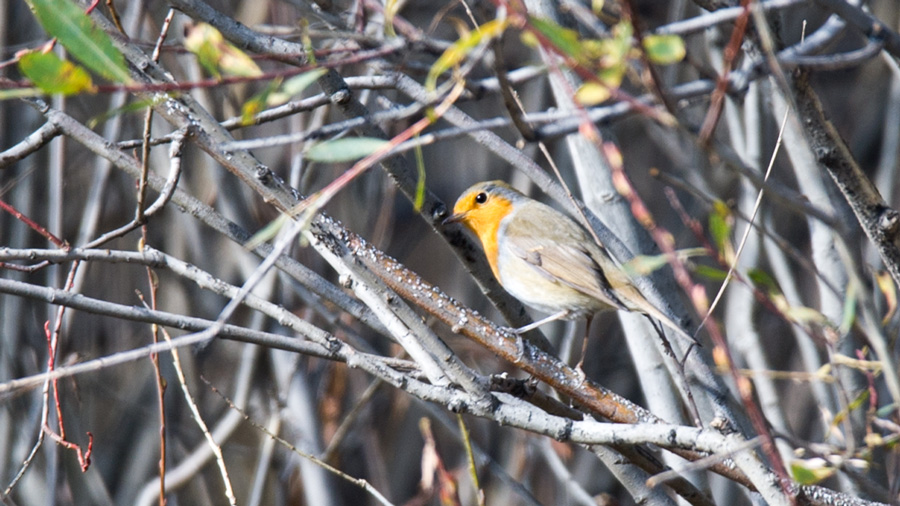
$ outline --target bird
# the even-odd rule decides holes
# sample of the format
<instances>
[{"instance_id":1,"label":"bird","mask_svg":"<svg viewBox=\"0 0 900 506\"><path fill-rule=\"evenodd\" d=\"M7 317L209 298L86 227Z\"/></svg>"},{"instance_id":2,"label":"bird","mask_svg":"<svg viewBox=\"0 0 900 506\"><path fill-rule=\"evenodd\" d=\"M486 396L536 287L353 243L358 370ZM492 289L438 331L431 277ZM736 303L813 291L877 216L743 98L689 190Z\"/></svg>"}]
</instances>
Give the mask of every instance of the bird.
<instances>
[{"instance_id":1,"label":"bird","mask_svg":"<svg viewBox=\"0 0 900 506\"><path fill-rule=\"evenodd\" d=\"M645 298L642 292L601 244L571 218L549 206L526 196L501 180L478 182L464 191L455 203L452 214L444 220L443 224L460 223L479 239L494 276L503 288L526 305L550 316L515 330L521 334L551 321L586 319L589 328L593 314L616 309L640 313L657 320L681 336L699 344L697 340Z\"/></svg>"}]
</instances>

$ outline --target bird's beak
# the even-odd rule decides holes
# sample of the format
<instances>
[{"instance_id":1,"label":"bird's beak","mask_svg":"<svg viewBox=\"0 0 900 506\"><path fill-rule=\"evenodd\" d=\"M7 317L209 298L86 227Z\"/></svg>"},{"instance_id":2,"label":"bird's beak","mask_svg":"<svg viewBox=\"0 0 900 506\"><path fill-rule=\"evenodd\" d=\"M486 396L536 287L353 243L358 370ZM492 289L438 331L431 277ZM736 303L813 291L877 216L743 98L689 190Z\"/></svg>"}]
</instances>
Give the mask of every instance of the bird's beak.
<instances>
[{"instance_id":1,"label":"bird's beak","mask_svg":"<svg viewBox=\"0 0 900 506\"><path fill-rule=\"evenodd\" d=\"M467 213L455 213L446 218L441 224L446 225L462 222L465 217Z\"/></svg>"}]
</instances>

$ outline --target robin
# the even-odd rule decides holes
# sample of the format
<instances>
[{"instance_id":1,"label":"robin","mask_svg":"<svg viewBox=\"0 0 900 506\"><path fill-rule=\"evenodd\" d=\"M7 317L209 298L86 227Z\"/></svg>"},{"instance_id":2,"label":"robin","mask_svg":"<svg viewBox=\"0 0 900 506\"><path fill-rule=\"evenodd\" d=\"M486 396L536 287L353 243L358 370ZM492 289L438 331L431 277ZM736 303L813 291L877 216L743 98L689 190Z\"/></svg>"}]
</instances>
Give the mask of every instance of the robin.
<instances>
[{"instance_id":1,"label":"robin","mask_svg":"<svg viewBox=\"0 0 900 506\"><path fill-rule=\"evenodd\" d=\"M500 180L476 183L465 191L455 203L453 213L444 223L461 223L476 235L481 243L494 276L507 291L525 304L550 316L516 330L522 333L554 320L587 318L588 324L595 313L610 310L626 310L648 315L692 341L697 341L646 299L639 289L602 246L572 219L547 205L527 197Z\"/></svg>"}]
</instances>

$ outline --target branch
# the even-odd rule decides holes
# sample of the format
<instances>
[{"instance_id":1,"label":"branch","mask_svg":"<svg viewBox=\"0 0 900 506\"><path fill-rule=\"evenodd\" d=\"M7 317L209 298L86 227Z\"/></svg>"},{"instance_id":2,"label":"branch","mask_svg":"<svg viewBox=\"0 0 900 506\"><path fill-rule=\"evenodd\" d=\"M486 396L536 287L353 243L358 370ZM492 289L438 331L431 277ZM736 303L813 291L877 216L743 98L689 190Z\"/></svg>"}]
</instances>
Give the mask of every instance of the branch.
<instances>
[{"instance_id":1,"label":"branch","mask_svg":"<svg viewBox=\"0 0 900 506\"><path fill-rule=\"evenodd\" d=\"M844 0L814 0L820 5L840 16L869 39L882 40L886 49L895 59L900 58L900 35L878 19L866 12L859 6Z\"/></svg>"},{"instance_id":2,"label":"branch","mask_svg":"<svg viewBox=\"0 0 900 506\"><path fill-rule=\"evenodd\" d=\"M65 113L52 109L41 101L32 101L32 105L60 128L61 132L80 143L99 156L106 159L135 179L140 177L141 169L140 162L120 149L116 148L102 137ZM371 312L358 302L349 297L318 274L295 260L283 255L276 262L277 267L324 300L331 302L375 330L383 333L384 329ZM245 244L251 237L248 232L184 190L177 186L171 200L176 205L229 239L239 244ZM162 192L166 184L164 179L151 172L148 181L149 186L157 192ZM272 249L269 244L262 244L252 252L264 258ZM178 111L182 108L175 106ZM264 171L263 176L269 173Z\"/></svg>"},{"instance_id":3,"label":"branch","mask_svg":"<svg viewBox=\"0 0 900 506\"><path fill-rule=\"evenodd\" d=\"M804 127L810 146L818 162L830 175L853 211L861 227L877 250L884 264L894 281L895 287L900 285L900 214L883 200L878 190L860 167L835 127L827 118L821 103L808 82L808 73L804 72L795 78L794 85L800 122ZM893 398L900 399L900 379L891 354L882 340L877 338L877 332L872 343L885 369L885 380ZM872 330L876 330L873 325L867 325Z\"/></svg>"},{"instance_id":4,"label":"branch","mask_svg":"<svg viewBox=\"0 0 900 506\"><path fill-rule=\"evenodd\" d=\"M221 31L225 37L237 46L270 55L288 64L301 65L294 57L298 51L306 51L302 45L281 40L275 44L269 44L270 36L259 34L240 25L236 28L234 21L216 12L200 0L174 0L173 5L192 17L209 23ZM341 76L332 69L320 78L318 83L333 104L337 106L347 118L362 118L366 119L356 129L361 135L384 139L389 138L372 120L370 113L354 96ZM440 225L446 214L446 205L434 194L426 189L419 213L428 224L449 236L448 241L456 255L463 260L472 258L477 248L466 235L462 234L457 227L445 232ZM521 303L507 294L490 274L485 262L479 262L476 278L484 291L509 322L517 328L532 322ZM381 166L410 201L414 201L417 191L418 176L403 157L393 156L381 161ZM538 332L529 334L529 338L537 340L546 349L552 348L543 336ZM235 165L209 151L215 158L231 170ZM418 102L425 104L435 97L430 96Z\"/></svg>"},{"instance_id":5,"label":"branch","mask_svg":"<svg viewBox=\"0 0 900 506\"><path fill-rule=\"evenodd\" d=\"M6 168L12 164L23 159L41 148L54 138L60 133L58 128L53 124L48 122L30 134L24 139L14 146L0 153L0 169Z\"/></svg>"}]
</instances>

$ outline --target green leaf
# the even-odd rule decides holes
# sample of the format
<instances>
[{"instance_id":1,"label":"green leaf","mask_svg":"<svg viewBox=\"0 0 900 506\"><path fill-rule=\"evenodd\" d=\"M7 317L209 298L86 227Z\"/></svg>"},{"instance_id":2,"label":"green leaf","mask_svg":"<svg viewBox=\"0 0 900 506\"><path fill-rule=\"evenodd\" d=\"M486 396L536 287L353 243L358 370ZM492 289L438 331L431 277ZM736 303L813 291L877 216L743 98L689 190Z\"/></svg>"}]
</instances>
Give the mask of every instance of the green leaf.
<instances>
[{"instance_id":1,"label":"green leaf","mask_svg":"<svg viewBox=\"0 0 900 506\"><path fill-rule=\"evenodd\" d=\"M573 30L567 29L549 20L533 17L529 17L529 23L533 27L545 37L561 52L576 59L581 57L582 49L582 45L579 41L578 34Z\"/></svg>"},{"instance_id":2,"label":"green leaf","mask_svg":"<svg viewBox=\"0 0 900 506\"><path fill-rule=\"evenodd\" d=\"M69 0L26 0L33 13L46 31L57 39L76 59L96 73L113 82L127 83L131 81L124 57L114 46L109 36L102 30L76 5Z\"/></svg>"},{"instance_id":3,"label":"green leaf","mask_svg":"<svg viewBox=\"0 0 900 506\"><path fill-rule=\"evenodd\" d=\"M606 86L611 89L619 88L621 85L628 67L626 60L623 59L608 67L601 69L597 74L598 79Z\"/></svg>"},{"instance_id":4,"label":"green leaf","mask_svg":"<svg viewBox=\"0 0 900 506\"><path fill-rule=\"evenodd\" d=\"M252 97L243 104L241 110L241 123L246 126L253 124L254 118L257 114L263 110L268 102L270 97L281 84L281 78L276 78L268 83L268 84L263 90Z\"/></svg>"},{"instance_id":5,"label":"green leaf","mask_svg":"<svg viewBox=\"0 0 900 506\"><path fill-rule=\"evenodd\" d=\"M48 94L60 94L69 95L93 90L94 87L90 76L84 68L71 62L60 59L55 53L51 52L32 51L20 56L18 64L20 71L33 83L44 92Z\"/></svg>"},{"instance_id":6,"label":"green leaf","mask_svg":"<svg viewBox=\"0 0 900 506\"><path fill-rule=\"evenodd\" d=\"M280 90L275 91L269 95L266 105L270 107L280 105L289 101L292 97L300 94L328 71L327 69L314 69L292 77L284 82Z\"/></svg>"},{"instance_id":7,"label":"green leaf","mask_svg":"<svg viewBox=\"0 0 900 506\"><path fill-rule=\"evenodd\" d=\"M483 24L474 31L462 37L444 52L432 66L428 74L425 85L427 90L432 90L436 89L437 78L446 71L460 63L473 49L483 42L488 41L502 34L507 25L506 19L496 19Z\"/></svg>"},{"instance_id":8,"label":"green leaf","mask_svg":"<svg viewBox=\"0 0 900 506\"><path fill-rule=\"evenodd\" d=\"M613 26L613 38L604 41L607 47L608 57L615 63L623 63L626 58L632 50L633 26L630 21L624 20Z\"/></svg>"},{"instance_id":9,"label":"green leaf","mask_svg":"<svg viewBox=\"0 0 900 506\"><path fill-rule=\"evenodd\" d=\"M731 212L725 203L717 200L714 206L714 212L709 215L709 229L714 243L717 249L721 251L725 250L728 241L731 234L731 223L732 219Z\"/></svg>"},{"instance_id":10,"label":"green leaf","mask_svg":"<svg viewBox=\"0 0 900 506\"><path fill-rule=\"evenodd\" d=\"M22 88L0 89L0 101L4 100L38 96L42 95L45 93L37 87L30 87L28 88Z\"/></svg>"},{"instance_id":11,"label":"green leaf","mask_svg":"<svg viewBox=\"0 0 900 506\"><path fill-rule=\"evenodd\" d=\"M169 95L155 94L153 98L138 100L127 104L121 107L103 112L89 119L86 123L89 128L93 128L110 118L120 115L142 111L159 104L169 99Z\"/></svg>"},{"instance_id":12,"label":"green leaf","mask_svg":"<svg viewBox=\"0 0 900 506\"><path fill-rule=\"evenodd\" d=\"M660 254L658 255L639 255L634 257L623 265L623 269L630 277L646 276L668 264L669 254ZM680 262L692 257L701 256L705 256L707 252L704 248L692 248L688 249L678 250L674 253Z\"/></svg>"},{"instance_id":13,"label":"green leaf","mask_svg":"<svg viewBox=\"0 0 900 506\"><path fill-rule=\"evenodd\" d=\"M835 471L834 468L828 466L824 459L812 459L808 460L795 460L790 463L792 477L801 485L813 485L833 475Z\"/></svg>"},{"instance_id":14,"label":"green leaf","mask_svg":"<svg viewBox=\"0 0 900 506\"><path fill-rule=\"evenodd\" d=\"M898 409L898 404L896 402L883 406L876 411L876 416L880 418L886 418L892 415L894 411Z\"/></svg>"},{"instance_id":15,"label":"green leaf","mask_svg":"<svg viewBox=\"0 0 900 506\"><path fill-rule=\"evenodd\" d=\"M418 177L414 202L414 209L417 213L422 209L425 201L425 183L426 175L425 164L421 144L416 144L415 149L416 165L417 167ZM419 140L419 136L417 133L414 139Z\"/></svg>"},{"instance_id":16,"label":"green leaf","mask_svg":"<svg viewBox=\"0 0 900 506\"><path fill-rule=\"evenodd\" d=\"M328 69L322 68L311 70L290 78L284 84L281 91L292 96L300 94L321 77L328 72Z\"/></svg>"},{"instance_id":17,"label":"green leaf","mask_svg":"<svg viewBox=\"0 0 900 506\"><path fill-rule=\"evenodd\" d=\"M847 407L839 411L830 422L831 429L839 425L848 418L849 414L858 409L869 399L869 390L862 390L853 401L848 404Z\"/></svg>"},{"instance_id":18,"label":"green leaf","mask_svg":"<svg viewBox=\"0 0 900 506\"><path fill-rule=\"evenodd\" d=\"M271 81L265 89L255 95L242 105L242 125L250 125L254 121L254 117L267 107L277 106L287 102L295 95L300 94L320 77L326 73L328 69L315 69L293 77L282 83L280 78Z\"/></svg>"},{"instance_id":19,"label":"green leaf","mask_svg":"<svg viewBox=\"0 0 900 506\"><path fill-rule=\"evenodd\" d=\"M846 408L837 413L831 422L831 427L836 427L841 423L854 411L861 408L866 403L869 401L870 392L867 390L861 390L857 396L848 404Z\"/></svg>"},{"instance_id":20,"label":"green leaf","mask_svg":"<svg viewBox=\"0 0 900 506\"><path fill-rule=\"evenodd\" d=\"M279 232L290 218L287 214L281 214L256 233L244 244L244 248L249 251L253 251L262 244L276 237Z\"/></svg>"},{"instance_id":21,"label":"green leaf","mask_svg":"<svg viewBox=\"0 0 900 506\"><path fill-rule=\"evenodd\" d=\"M643 46L646 53L651 62L664 65L676 63L682 61L686 54L685 44L682 38L677 35L649 35L643 38Z\"/></svg>"},{"instance_id":22,"label":"green leaf","mask_svg":"<svg viewBox=\"0 0 900 506\"><path fill-rule=\"evenodd\" d=\"M726 280L727 273L726 271L712 267L703 265L696 265L693 270L696 274L709 280L718 282Z\"/></svg>"},{"instance_id":23,"label":"green leaf","mask_svg":"<svg viewBox=\"0 0 900 506\"><path fill-rule=\"evenodd\" d=\"M842 312L842 320L840 326L840 330L841 334L845 334L850 331L854 321L856 320L858 295L857 297L858 284L852 281L848 283L848 286L844 298L844 302Z\"/></svg>"},{"instance_id":24,"label":"green leaf","mask_svg":"<svg viewBox=\"0 0 900 506\"><path fill-rule=\"evenodd\" d=\"M309 64L313 65L317 65L317 61L314 47L310 33L310 25L309 21L306 17L300 18L299 25L301 33L300 38L306 53Z\"/></svg>"},{"instance_id":25,"label":"green leaf","mask_svg":"<svg viewBox=\"0 0 900 506\"><path fill-rule=\"evenodd\" d=\"M371 154L388 144L390 142L382 139L365 137L355 137L353 138L346 138L323 142L313 146L306 152L306 158L313 161L326 162L340 162L355 161Z\"/></svg>"},{"instance_id":26,"label":"green leaf","mask_svg":"<svg viewBox=\"0 0 900 506\"><path fill-rule=\"evenodd\" d=\"M759 288L770 294L780 294L781 291L775 279L765 271L756 268L752 268L747 271L747 277Z\"/></svg>"},{"instance_id":27,"label":"green leaf","mask_svg":"<svg viewBox=\"0 0 900 506\"><path fill-rule=\"evenodd\" d=\"M198 63L211 75L218 78L221 74L218 63L221 58L220 50L215 43L210 41L211 36L203 28L207 25L202 24L189 28L184 41L185 48L197 56Z\"/></svg>"}]
</instances>

